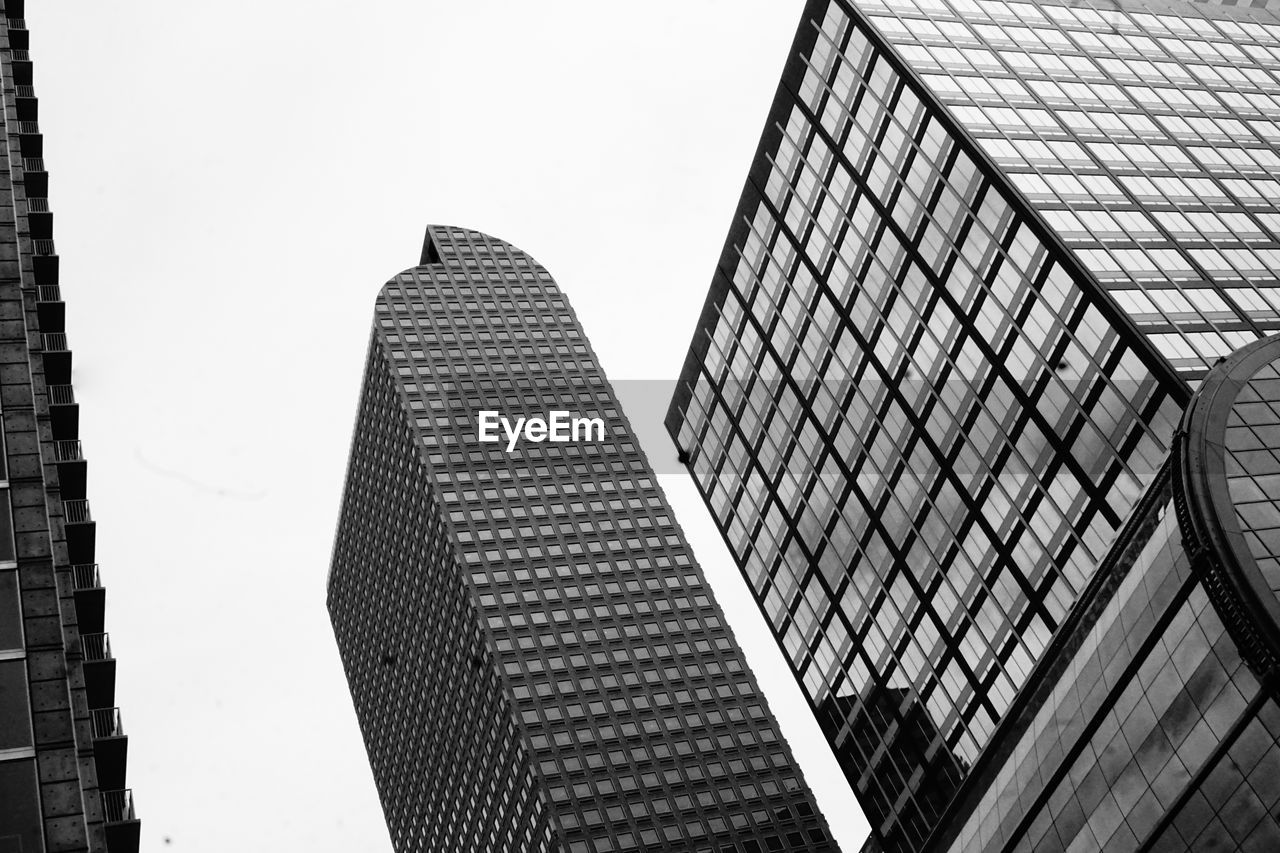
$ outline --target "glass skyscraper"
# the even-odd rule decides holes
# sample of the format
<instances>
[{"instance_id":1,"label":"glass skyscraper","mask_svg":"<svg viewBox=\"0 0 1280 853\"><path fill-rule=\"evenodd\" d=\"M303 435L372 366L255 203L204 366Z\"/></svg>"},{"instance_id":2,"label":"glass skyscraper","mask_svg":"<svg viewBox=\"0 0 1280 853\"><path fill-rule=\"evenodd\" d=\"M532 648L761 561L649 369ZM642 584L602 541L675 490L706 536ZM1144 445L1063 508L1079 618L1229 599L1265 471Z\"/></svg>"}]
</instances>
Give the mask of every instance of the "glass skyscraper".
<instances>
[{"instance_id":1,"label":"glass skyscraper","mask_svg":"<svg viewBox=\"0 0 1280 853\"><path fill-rule=\"evenodd\" d=\"M481 233L450 227L430 227L419 264L388 281L378 298L328 587L328 606L392 840L397 851L743 851L836 851L836 846L568 303L548 273L523 252ZM491 415L507 420L543 418L545 427L485 440ZM556 412L600 424L556 441Z\"/></svg>"},{"instance_id":2,"label":"glass skyscraper","mask_svg":"<svg viewBox=\"0 0 1280 853\"><path fill-rule=\"evenodd\" d=\"M1217 359L1280 327L1280 21L1268 12L1198 4L973 0L816 0L808 3L688 356L666 423L886 850L942 849L1033 719L1087 601L1106 600L1103 567L1138 502L1160 488L1176 425L1197 384Z\"/></svg>"},{"instance_id":3,"label":"glass skyscraper","mask_svg":"<svg viewBox=\"0 0 1280 853\"><path fill-rule=\"evenodd\" d=\"M116 664L104 626L105 595L95 560L95 527L86 496L86 464L78 437L78 410L71 382L72 354L67 341L52 224L28 37L21 0L6 0L0 30L0 71L3 77L4 145L0 146L0 644L0 852L86 851L90 853L137 853L140 827L125 780L127 743L115 699Z\"/></svg>"},{"instance_id":4,"label":"glass skyscraper","mask_svg":"<svg viewBox=\"0 0 1280 853\"><path fill-rule=\"evenodd\" d=\"M987 788L944 834L950 851L1053 850L1262 851L1280 849L1280 708L1275 666L1280 657L1280 349L1280 335L1242 347L1209 372L1185 414L1170 463L1136 509L1071 622L1063 629L1061 653L1054 658L1021 727Z\"/></svg>"}]
</instances>

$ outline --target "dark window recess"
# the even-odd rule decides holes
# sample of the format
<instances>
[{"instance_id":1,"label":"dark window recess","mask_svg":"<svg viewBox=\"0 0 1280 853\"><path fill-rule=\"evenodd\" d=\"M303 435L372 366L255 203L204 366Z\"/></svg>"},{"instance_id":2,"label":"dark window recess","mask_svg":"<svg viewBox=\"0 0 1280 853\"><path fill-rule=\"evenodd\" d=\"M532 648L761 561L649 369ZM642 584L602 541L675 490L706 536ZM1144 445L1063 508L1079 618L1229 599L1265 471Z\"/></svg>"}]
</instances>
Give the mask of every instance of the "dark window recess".
<instances>
[{"instance_id":1,"label":"dark window recess","mask_svg":"<svg viewBox=\"0 0 1280 853\"><path fill-rule=\"evenodd\" d=\"M11 650L23 648L22 622L16 570L0 571L0 650Z\"/></svg>"},{"instance_id":2,"label":"dark window recess","mask_svg":"<svg viewBox=\"0 0 1280 853\"><path fill-rule=\"evenodd\" d=\"M16 559L16 553L14 541L10 493L8 489L0 489L0 561L12 561Z\"/></svg>"},{"instance_id":3,"label":"dark window recess","mask_svg":"<svg viewBox=\"0 0 1280 853\"><path fill-rule=\"evenodd\" d=\"M0 851L38 851L44 849L41 834L42 821L37 798L39 787L34 759L0 762L0 803L4 804L0 811Z\"/></svg>"},{"instance_id":4,"label":"dark window recess","mask_svg":"<svg viewBox=\"0 0 1280 853\"><path fill-rule=\"evenodd\" d=\"M33 746L30 711L25 662L21 660L0 661L0 751ZM0 802L5 802L7 807L8 800L0 798Z\"/></svg>"}]
</instances>

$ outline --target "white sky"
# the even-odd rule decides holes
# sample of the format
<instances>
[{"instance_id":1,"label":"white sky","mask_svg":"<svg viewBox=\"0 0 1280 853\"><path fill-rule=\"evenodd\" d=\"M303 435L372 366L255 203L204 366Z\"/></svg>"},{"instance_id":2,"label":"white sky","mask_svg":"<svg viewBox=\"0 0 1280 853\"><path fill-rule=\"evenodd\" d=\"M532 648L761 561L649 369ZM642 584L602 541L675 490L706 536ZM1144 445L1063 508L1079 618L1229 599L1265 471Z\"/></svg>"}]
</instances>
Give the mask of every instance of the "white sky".
<instances>
[{"instance_id":1,"label":"white sky","mask_svg":"<svg viewBox=\"0 0 1280 853\"><path fill-rule=\"evenodd\" d=\"M120 660L117 697L130 738L129 778L143 821L143 851L391 851L324 605L324 585L374 297L385 279L416 262L427 222L473 227L512 242L545 265L569 296L611 379L672 379L678 373L803 5L799 0L711 0L633 4L590 2L222 2L29 0L27 12L81 420L113 648ZM687 476L661 479L840 843L854 853L868 830L854 799ZM671 445L648 443L650 458L670 462ZM656 411L628 411L633 421L661 419Z\"/></svg>"}]
</instances>

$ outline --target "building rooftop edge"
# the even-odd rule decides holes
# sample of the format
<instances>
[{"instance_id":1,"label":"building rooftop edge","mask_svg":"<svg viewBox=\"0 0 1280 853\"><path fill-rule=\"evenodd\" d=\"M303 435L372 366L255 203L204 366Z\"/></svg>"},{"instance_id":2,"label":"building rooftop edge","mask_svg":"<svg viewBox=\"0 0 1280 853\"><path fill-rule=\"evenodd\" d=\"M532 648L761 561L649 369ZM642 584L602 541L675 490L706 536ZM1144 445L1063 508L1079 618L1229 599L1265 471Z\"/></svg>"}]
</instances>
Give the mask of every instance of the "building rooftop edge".
<instances>
[{"instance_id":1,"label":"building rooftop edge","mask_svg":"<svg viewBox=\"0 0 1280 853\"><path fill-rule=\"evenodd\" d=\"M1280 359L1280 333L1246 345L1216 363L1193 396L1175 436L1174 463L1175 480L1174 501L1184 545L1215 606L1250 667L1263 677L1280 666L1280 601L1268 585L1242 531L1228 479L1228 425L1239 395L1259 371Z\"/></svg>"}]
</instances>

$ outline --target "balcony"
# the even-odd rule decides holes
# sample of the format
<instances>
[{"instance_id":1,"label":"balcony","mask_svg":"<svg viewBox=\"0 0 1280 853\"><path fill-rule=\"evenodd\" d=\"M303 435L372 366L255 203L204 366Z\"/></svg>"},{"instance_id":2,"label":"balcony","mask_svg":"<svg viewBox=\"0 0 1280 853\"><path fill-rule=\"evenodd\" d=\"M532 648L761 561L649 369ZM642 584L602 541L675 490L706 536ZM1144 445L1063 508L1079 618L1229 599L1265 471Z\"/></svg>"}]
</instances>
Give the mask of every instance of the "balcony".
<instances>
[{"instance_id":1,"label":"balcony","mask_svg":"<svg viewBox=\"0 0 1280 853\"><path fill-rule=\"evenodd\" d=\"M86 696L90 708L114 707L115 703L114 691L115 687L116 663L112 655L109 640L109 635L105 633L89 634L81 633L81 640Z\"/></svg>"},{"instance_id":2,"label":"balcony","mask_svg":"<svg viewBox=\"0 0 1280 853\"><path fill-rule=\"evenodd\" d=\"M86 496L87 462L83 457L80 442L75 440L54 441L54 455L58 473L60 490L62 499L83 500Z\"/></svg>"},{"instance_id":3,"label":"balcony","mask_svg":"<svg viewBox=\"0 0 1280 853\"><path fill-rule=\"evenodd\" d=\"M72 362L72 354L68 346L65 333L42 333L42 347L44 359L45 379L51 385L64 385L70 383Z\"/></svg>"},{"instance_id":4,"label":"balcony","mask_svg":"<svg viewBox=\"0 0 1280 853\"><path fill-rule=\"evenodd\" d=\"M37 290L37 301L36 305L39 324L41 329L46 332L65 332L65 304L62 299L59 286L55 285L38 285Z\"/></svg>"},{"instance_id":5,"label":"balcony","mask_svg":"<svg viewBox=\"0 0 1280 853\"><path fill-rule=\"evenodd\" d=\"M53 218L47 198L28 195L27 202L28 220L31 235L34 239L43 240L52 240Z\"/></svg>"},{"instance_id":6,"label":"balcony","mask_svg":"<svg viewBox=\"0 0 1280 853\"><path fill-rule=\"evenodd\" d=\"M17 126L18 131L20 148L23 158L41 158L43 154L43 139L37 122L31 121L20 121ZM15 56L14 67L16 80L18 64ZM30 68L29 61L26 66Z\"/></svg>"},{"instance_id":7,"label":"balcony","mask_svg":"<svg viewBox=\"0 0 1280 853\"><path fill-rule=\"evenodd\" d=\"M23 160L24 184L27 196L48 197L48 174L42 158L27 158Z\"/></svg>"},{"instance_id":8,"label":"balcony","mask_svg":"<svg viewBox=\"0 0 1280 853\"><path fill-rule=\"evenodd\" d=\"M16 44L12 44L11 58L12 72L15 85L32 85L33 81L32 65L29 48L20 46Z\"/></svg>"},{"instance_id":9,"label":"balcony","mask_svg":"<svg viewBox=\"0 0 1280 853\"><path fill-rule=\"evenodd\" d=\"M32 239L33 252L31 256L31 262L36 284L58 284L58 257L53 239Z\"/></svg>"},{"instance_id":10,"label":"balcony","mask_svg":"<svg viewBox=\"0 0 1280 853\"><path fill-rule=\"evenodd\" d=\"M15 103L18 119L22 121L38 121L38 101L35 95L34 88L30 85L20 85L15 85Z\"/></svg>"},{"instance_id":11,"label":"balcony","mask_svg":"<svg viewBox=\"0 0 1280 853\"><path fill-rule=\"evenodd\" d=\"M54 440L75 440L78 436L78 405L75 400L73 387L68 384L52 384L47 387L52 432Z\"/></svg>"},{"instance_id":12,"label":"balcony","mask_svg":"<svg viewBox=\"0 0 1280 853\"><path fill-rule=\"evenodd\" d=\"M64 531L70 562L74 564L85 564L94 562L96 531L96 525L91 516L89 502L85 500L63 500Z\"/></svg>"},{"instance_id":13,"label":"balcony","mask_svg":"<svg viewBox=\"0 0 1280 853\"><path fill-rule=\"evenodd\" d=\"M102 790L101 795L108 853L137 853L139 846L140 821L136 818L131 790Z\"/></svg>"},{"instance_id":14,"label":"balcony","mask_svg":"<svg viewBox=\"0 0 1280 853\"><path fill-rule=\"evenodd\" d=\"M29 33L24 18L8 18L9 41L10 47L16 50L20 49L24 52L29 49Z\"/></svg>"},{"instance_id":15,"label":"balcony","mask_svg":"<svg viewBox=\"0 0 1280 853\"><path fill-rule=\"evenodd\" d=\"M94 756L99 787L105 790L123 788L125 782L128 740L122 728L120 713L118 708L90 710L93 739Z\"/></svg>"},{"instance_id":16,"label":"balcony","mask_svg":"<svg viewBox=\"0 0 1280 853\"><path fill-rule=\"evenodd\" d=\"M73 593L79 630L83 633L101 634L104 626L105 590L101 583L97 563L72 565L73 581Z\"/></svg>"}]
</instances>

